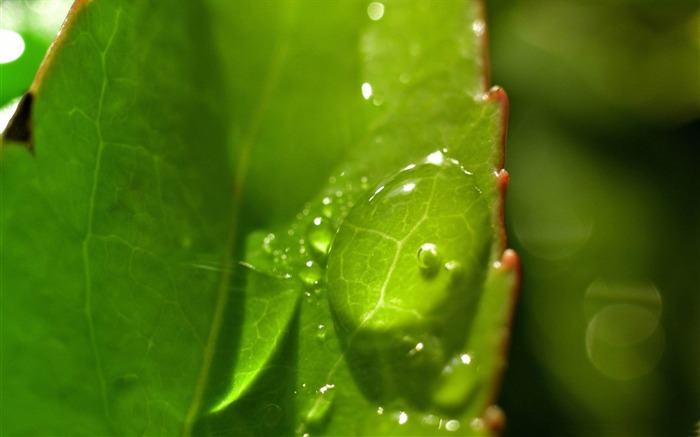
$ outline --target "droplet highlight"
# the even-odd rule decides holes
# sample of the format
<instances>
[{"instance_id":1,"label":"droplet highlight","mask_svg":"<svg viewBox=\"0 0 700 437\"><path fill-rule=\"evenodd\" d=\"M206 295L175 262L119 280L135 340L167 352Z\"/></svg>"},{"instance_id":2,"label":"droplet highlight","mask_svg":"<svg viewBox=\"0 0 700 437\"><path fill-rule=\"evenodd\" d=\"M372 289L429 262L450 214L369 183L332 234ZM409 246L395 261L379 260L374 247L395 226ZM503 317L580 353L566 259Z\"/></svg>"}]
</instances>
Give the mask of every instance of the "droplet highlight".
<instances>
[{"instance_id":1,"label":"droplet highlight","mask_svg":"<svg viewBox=\"0 0 700 437\"><path fill-rule=\"evenodd\" d=\"M370 19L374 21L378 21L384 16L385 8L383 4L379 2L373 2L368 5L367 12Z\"/></svg>"},{"instance_id":2,"label":"droplet highlight","mask_svg":"<svg viewBox=\"0 0 700 437\"><path fill-rule=\"evenodd\" d=\"M445 425L445 429L449 431L457 431L460 427L461 423L457 420L448 420Z\"/></svg>"},{"instance_id":3,"label":"droplet highlight","mask_svg":"<svg viewBox=\"0 0 700 437\"><path fill-rule=\"evenodd\" d=\"M316 334L317 339L321 341L325 341L327 332L327 329L325 325L322 324L318 326Z\"/></svg>"},{"instance_id":4,"label":"droplet highlight","mask_svg":"<svg viewBox=\"0 0 700 437\"><path fill-rule=\"evenodd\" d=\"M405 412L400 412L398 416L398 424L401 425L402 425L408 422L408 414Z\"/></svg>"},{"instance_id":5,"label":"droplet highlight","mask_svg":"<svg viewBox=\"0 0 700 437\"><path fill-rule=\"evenodd\" d=\"M429 243L423 243L418 250L417 255L417 259L419 267L423 270L427 272L432 272L439 266L440 260L437 248L435 244Z\"/></svg>"},{"instance_id":6,"label":"droplet highlight","mask_svg":"<svg viewBox=\"0 0 700 437\"><path fill-rule=\"evenodd\" d=\"M313 286L318 285L323 275L323 269L315 262L310 260L306 261L300 269L298 276L301 281L305 284L309 286Z\"/></svg>"},{"instance_id":7,"label":"droplet highlight","mask_svg":"<svg viewBox=\"0 0 700 437\"><path fill-rule=\"evenodd\" d=\"M322 217L315 217L309 225L307 229L307 233L306 237L309 245L314 252L320 255L326 255L330 247L332 241L333 235L332 231L326 219Z\"/></svg>"},{"instance_id":8,"label":"droplet highlight","mask_svg":"<svg viewBox=\"0 0 700 437\"><path fill-rule=\"evenodd\" d=\"M451 285L455 285L459 283L464 274L464 270L462 265L457 261L453 260L446 262L444 267L449 275Z\"/></svg>"},{"instance_id":9,"label":"droplet highlight","mask_svg":"<svg viewBox=\"0 0 700 437\"><path fill-rule=\"evenodd\" d=\"M304 420L304 424L311 428L319 426L323 423L330 413L335 395L334 384L326 384L318 390L319 395L314 403L306 415Z\"/></svg>"}]
</instances>

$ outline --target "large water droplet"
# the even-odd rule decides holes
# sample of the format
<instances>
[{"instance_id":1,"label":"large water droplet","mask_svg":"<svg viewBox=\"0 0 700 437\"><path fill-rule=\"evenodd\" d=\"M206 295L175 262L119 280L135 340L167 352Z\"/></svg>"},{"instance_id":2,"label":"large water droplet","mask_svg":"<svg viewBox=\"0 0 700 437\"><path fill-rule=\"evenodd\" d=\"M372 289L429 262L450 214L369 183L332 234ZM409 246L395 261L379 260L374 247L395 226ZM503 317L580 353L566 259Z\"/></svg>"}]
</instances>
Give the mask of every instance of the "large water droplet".
<instances>
[{"instance_id":1,"label":"large water droplet","mask_svg":"<svg viewBox=\"0 0 700 437\"><path fill-rule=\"evenodd\" d=\"M430 243L423 243L418 250L417 255L418 264L422 271L429 273L435 272L440 263L440 259L437 248L434 244Z\"/></svg>"},{"instance_id":2,"label":"large water droplet","mask_svg":"<svg viewBox=\"0 0 700 437\"><path fill-rule=\"evenodd\" d=\"M330 247L333 236L332 231L326 219L319 217L315 217L309 225L307 229L307 236L308 243L313 250L317 253L324 256L327 254Z\"/></svg>"}]
</instances>

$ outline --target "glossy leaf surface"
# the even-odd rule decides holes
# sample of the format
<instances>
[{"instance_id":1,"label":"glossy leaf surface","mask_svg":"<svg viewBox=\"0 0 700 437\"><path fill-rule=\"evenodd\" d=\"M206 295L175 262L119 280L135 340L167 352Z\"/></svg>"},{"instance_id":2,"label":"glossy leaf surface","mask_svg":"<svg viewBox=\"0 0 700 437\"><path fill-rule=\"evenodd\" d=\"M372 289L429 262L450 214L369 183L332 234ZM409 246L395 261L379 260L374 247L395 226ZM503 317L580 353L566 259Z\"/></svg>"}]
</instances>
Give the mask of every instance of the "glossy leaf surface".
<instances>
[{"instance_id":1,"label":"glossy leaf surface","mask_svg":"<svg viewBox=\"0 0 700 437\"><path fill-rule=\"evenodd\" d=\"M2 431L9 434L118 435L145 434L383 434L488 433L487 413L503 364L516 262L511 254L502 259L501 195L508 178L502 173L503 93L486 94L482 39L484 25L477 6L470 2L427 3L285 2L144 3L98 1L78 3L33 86L33 153L6 143L2 151L2 319L3 377ZM410 395L392 395L387 387L373 392L362 373L378 371L347 352L326 295L332 292L334 246L342 231L373 188L408 165L419 164L436 152L457 163L460 171L428 175L453 194L443 197L429 191L404 203L410 209L432 201L447 205L471 224L450 234L444 225L451 214L441 210L425 232L435 233L436 248L453 247L468 271L452 315L442 320L440 311L424 310L437 320L435 337L450 344L430 388L405 380ZM387 213L385 218L368 217L370 229L396 228L400 239L411 231L393 226L415 220L410 215ZM380 283L388 271L367 266L366 273ZM455 320L464 333L445 334ZM447 295L435 308L449 307L453 297ZM347 255L356 266L365 252ZM405 303L421 312L420 298ZM452 354L466 366L451 364ZM401 336L401 325L391 335Z\"/></svg>"}]
</instances>

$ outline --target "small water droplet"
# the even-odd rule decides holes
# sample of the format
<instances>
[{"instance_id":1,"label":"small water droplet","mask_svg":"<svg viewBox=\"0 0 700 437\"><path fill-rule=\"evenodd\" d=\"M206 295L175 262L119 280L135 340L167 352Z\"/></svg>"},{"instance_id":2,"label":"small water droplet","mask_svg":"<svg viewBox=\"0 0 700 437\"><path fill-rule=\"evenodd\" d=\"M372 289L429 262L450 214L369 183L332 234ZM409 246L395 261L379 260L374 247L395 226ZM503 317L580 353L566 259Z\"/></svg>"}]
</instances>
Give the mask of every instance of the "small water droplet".
<instances>
[{"instance_id":1,"label":"small water droplet","mask_svg":"<svg viewBox=\"0 0 700 437\"><path fill-rule=\"evenodd\" d=\"M317 339L324 341L326 337L326 334L327 330L326 326L321 324L322 325L318 325L318 329L316 335Z\"/></svg>"},{"instance_id":2,"label":"small water droplet","mask_svg":"<svg viewBox=\"0 0 700 437\"><path fill-rule=\"evenodd\" d=\"M435 387L433 394L433 403L443 408L452 410L461 408L468 399L471 392L475 389L474 382L478 373L478 365L474 364L474 354L466 353L453 356L444 367L441 375Z\"/></svg>"},{"instance_id":3,"label":"small water droplet","mask_svg":"<svg viewBox=\"0 0 700 437\"><path fill-rule=\"evenodd\" d=\"M421 342L419 342L410 350L408 354L409 356L413 356L421 352L424 348L424 344Z\"/></svg>"},{"instance_id":4,"label":"small water droplet","mask_svg":"<svg viewBox=\"0 0 700 437\"><path fill-rule=\"evenodd\" d=\"M403 412L399 412L398 419L399 426L400 425L402 425L408 422L408 418L409 418L407 413L402 411Z\"/></svg>"},{"instance_id":5,"label":"small water droplet","mask_svg":"<svg viewBox=\"0 0 700 437\"><path fill-rule=\"evenodd\" d=\"M326 384L318 390L319 395L310 409L307 413L304 420L304 424L310 427L320 426L326 418L327 418L332 406L335 395L334 384Z\"/></svg>"},{"instance_id":6,"label":"small water droplet","mask_svg":"<svg viewBox=\"0 0 700 437\"><path fill-rule=\"evenodd\" d=\"M309 225L307 229L307 239L310 246L315 252L321 255L326 255L330 247L333 236L332 231L326 219L319 217L315 217Z\"/></svg>"},{"instance_id":7,"label":"small water droplet","mask_svg":"<svg viewBox=\"0 0 700 437\"><path fill-rule=\"evenodd\" d=\"M368 100L372 95L372 88L371 84L367 83L363 83L361 87L361 91L363 96L365 100ZM333 179L332 183L336 181L334 180Z\"/></svg>"},{"instance_id":8,"label":"small water droplet","mask_svg":"<svg viewBox=\"0 0 700 437\"><path fill-rule=\"evenodd\" d=\"M309 286L313 286L317 285L320 281L323 274L322 268L314 261L308 260L303 265L300 269L298 276L300 280Z\"/></svg>"},{"instance_id":9,"label":"small water droplet","mask_svg":"<svg viewBox=\"0 0 700 437\"><path fill-rule=\"evenodd\" d=\"M457 431L460 427L461 423L457 420L448 420L445 425L445 429L449 431Z\"/></svg>"},{"instance_id":10,"label":"small water droplet","mask_svg":"<svg viewBox=\"0 0 700 437\"><path fill-rule=\"evenodd\" d=\"M368 5L367 11L369 18L374 21L378 21L383 17L385 9L383 4L379 2L373 2Z\"/></svg>"},{"instance_id":11,"label":"small water droplet","mask_svg":"<svg viewBox=\"0 0 700 437\"><path fill-rule=\"evenodd\" d=\"M399 77L399 81L403 84L408 84L410 81L410 74L406 72L403 72Z\"/></svg>"},{"instance_id":12,"label":"small water droplet","mask_svg":"<svg viewBox=\"0 0 700 437\"><path fill-rule=\"evenodd\" d=\"M418 248L417 257L418 262L420 269L429 272L433 272L439 266L440 260L437 248L434 244L430 243L425 243Z\"/></svg>"},{"instance_id":13,"label":"small water droplet","mask_svg":"<svg viewBox=\"0 0 700 437\"><path fill-rule=\"evenodd\" d=\"M377 414L382 415L384 412L384 408L380 406L377 410Z\"/></svg>"},{"instance_id":14,"label":"small water droplet","mask_svg":"<svg viewBox=\"0 0 700 437\"><path fill-rule=\"evenodd\" d=\"M480 19L476 19L472 24L472 30L475 34L477 36L482 36L485 32L485 28L486 28L484 20Z\"/></svg>"},{"instance_id":15,"label":"small water droplet","mask_svg":"<svg viewBox=\"0 0 700 437\"><path fill-rule=\"evenodd\" d=\"M452 260L447 262L444 266L448 273L450 278L451 285L455 285L455 284L459 283L464 274L464 270L461 264L457 261Z\"/></svg>"}]
</instances>

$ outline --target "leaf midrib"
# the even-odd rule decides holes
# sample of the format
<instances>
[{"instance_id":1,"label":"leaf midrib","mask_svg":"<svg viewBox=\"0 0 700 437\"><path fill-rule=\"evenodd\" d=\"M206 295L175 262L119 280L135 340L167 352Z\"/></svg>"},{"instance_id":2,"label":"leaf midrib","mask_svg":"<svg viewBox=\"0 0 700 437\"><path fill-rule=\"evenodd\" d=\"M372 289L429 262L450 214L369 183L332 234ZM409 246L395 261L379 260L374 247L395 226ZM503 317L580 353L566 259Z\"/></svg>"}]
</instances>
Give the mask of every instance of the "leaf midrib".
<instances>
[{"instance_id":1,"label":"leaf midrib","mask_svg":"<svg viewBox=\"0 0 700 437\"><path fill-rule=\"evenodd\" d=\"M231 219L227 228L227 236L223 261L223 266L232 266L237 265L234 255L235 248L238 241L238 229L243 200L244 189L249 167L250 156L253 144L262 125L270 102L279 82L279 78L289 51L289 43L284 39L279 37L269 64L268 73L264 83L264 87L248 125L248 129L242 140L240 150L236 159L236 164L232 190L232 196ZM228 302L229 285L233 268L228 268L223 270L218 287L213 319L210 328L209 337L204 352L204 358L196 384L192 402L186 414L183 429L183 437L191 436L193 427L201 408L211 369Z\"/></svg>"},{"instance_id":2,"label":"leaf midrib","mask_svg":"<svg viewBox=\"0 0 700 437\"><path fill-rule=\"evenodd\" d=\"M96 116L94 123L98 139L97 150L91 185L91 190L88 207L88 213L85 236L81 244L85 282L85 305L84 310L88 328L91 345L95 359L100 387L101 401L105 416L114 435L118 435L118 426L110 414L105 375L101 356L98 348L93 316L92 299L92 284L91 265L89 253L89 244L94 234L93 230L97 191L97 188L101 173L103 154L105 143L103 138L101 121L104 107L104 101L107 85L106 56L116 36L122 9L118 8L116 12L112 31L104 49L100 50L100 57L102 73L102 81Z\"/></svg>"}]
</instances>

